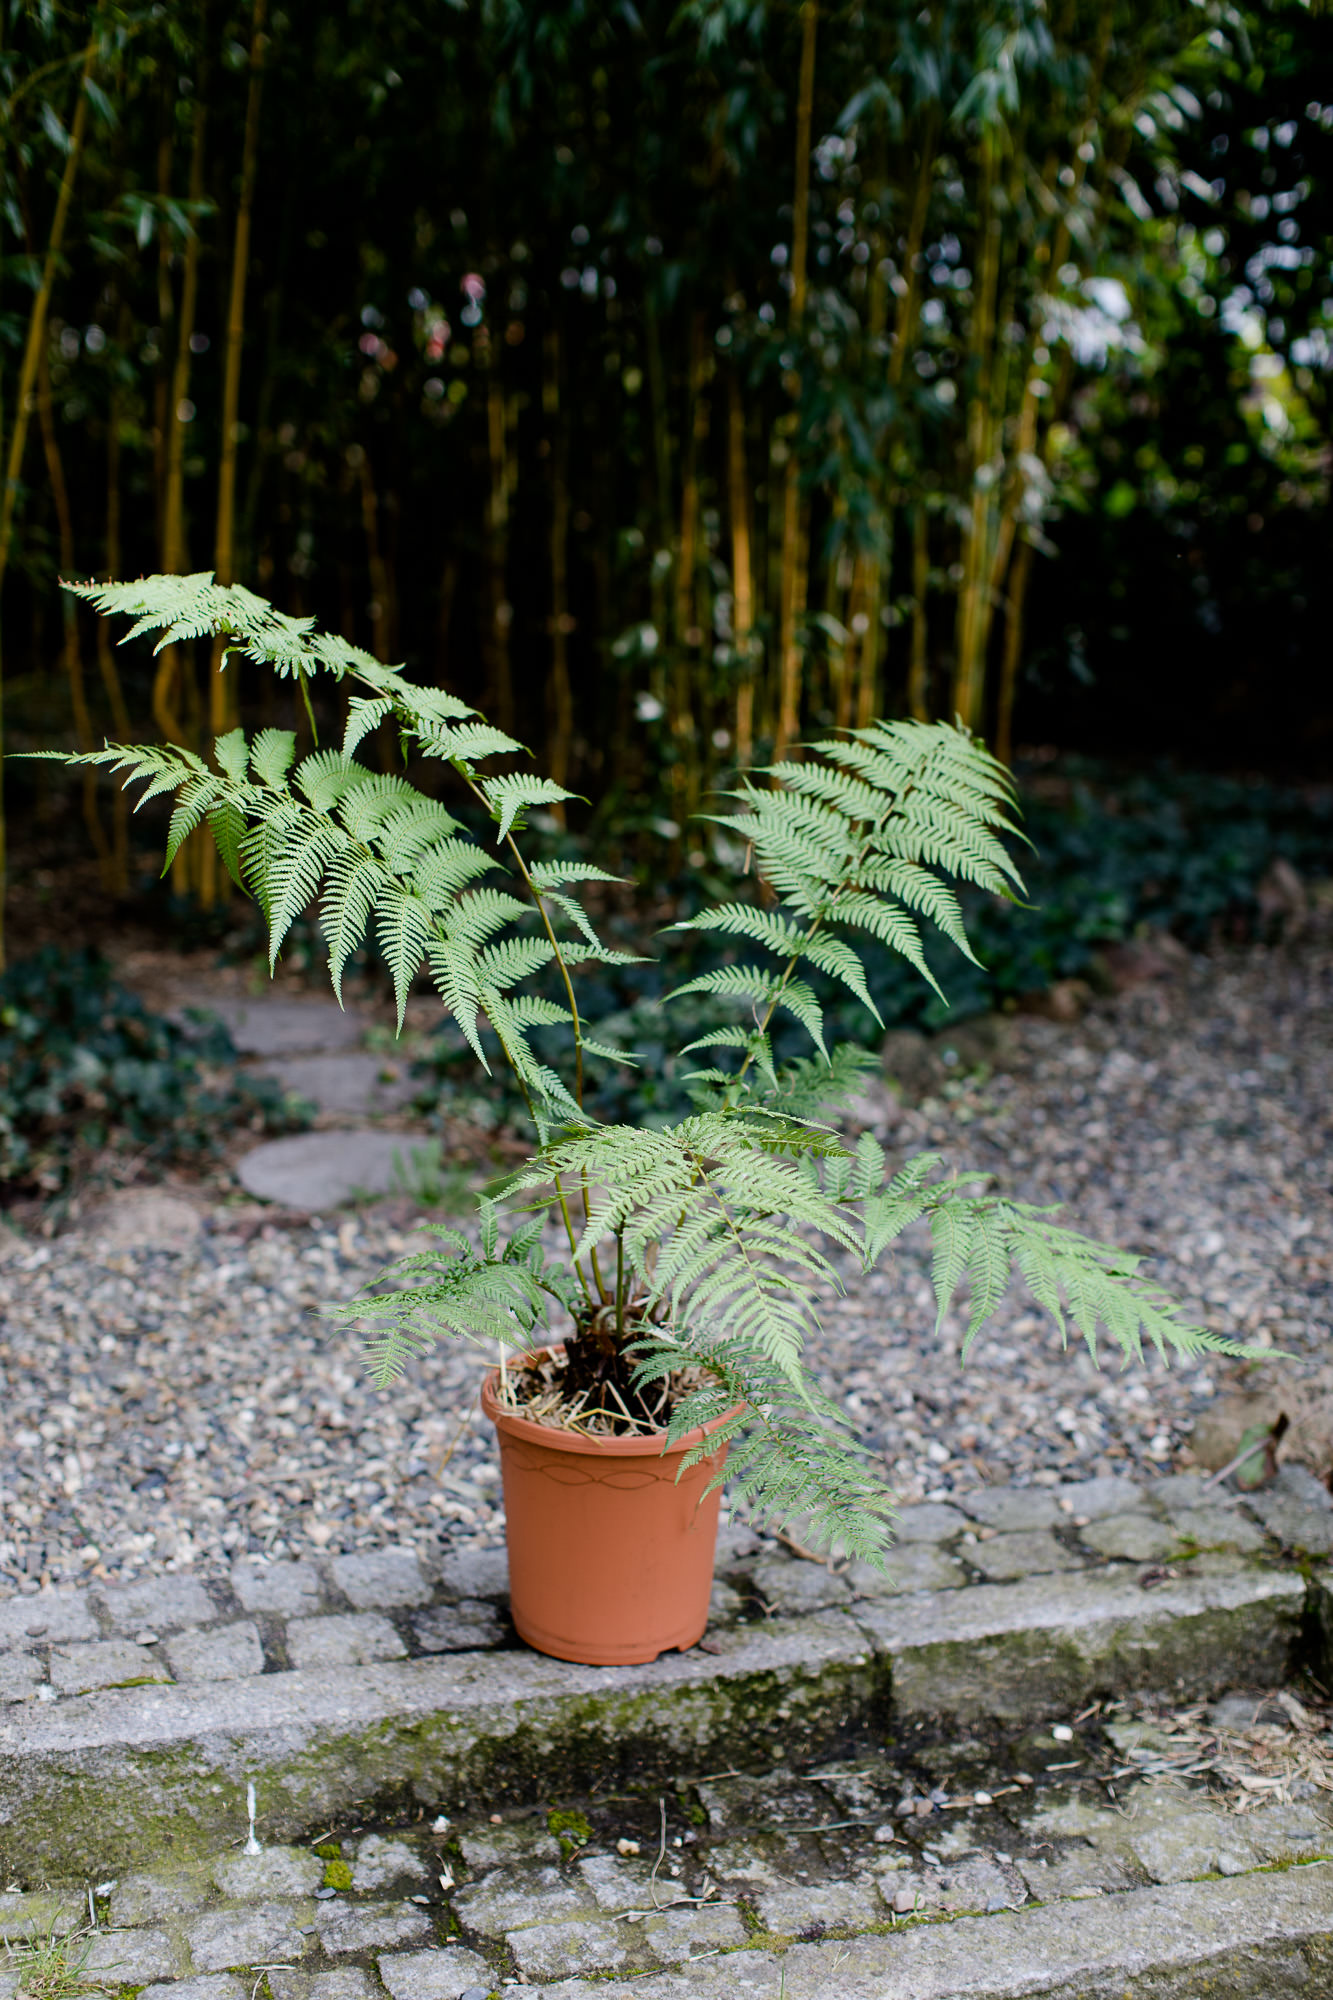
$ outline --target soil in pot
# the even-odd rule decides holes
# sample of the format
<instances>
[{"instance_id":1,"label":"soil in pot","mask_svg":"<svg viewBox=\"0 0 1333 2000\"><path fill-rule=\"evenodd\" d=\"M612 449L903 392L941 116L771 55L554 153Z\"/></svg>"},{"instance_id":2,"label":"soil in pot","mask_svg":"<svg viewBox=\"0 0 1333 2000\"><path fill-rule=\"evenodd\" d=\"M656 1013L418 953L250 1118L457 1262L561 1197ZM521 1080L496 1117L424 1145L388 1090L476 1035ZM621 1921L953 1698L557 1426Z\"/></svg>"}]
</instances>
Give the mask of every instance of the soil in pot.
<instances>
[{"instance_id":1,"label":"soil in pot","mask_svg":"<svg viewBox=\"0 0 1333 2000\"><path fill-rule=\"evenodd\" d=\"M704 1490L725 1462L725 1445L678 1477L684 1456L705 1434L697 1430L664 1454L664 1434L638 1396L605 1394L607 1376L589 1387L560 1348L510 1363L503 1401L499 1369L490 1372L483 1387L483 1406L499 1437L507 1524L512 1615L519 1635L535 1649L559 1658L591 1665L638 1664L697 1643L706 1629L720 1497ZM670 1384L663 1410L694 1382Z\"/></svg>"}]
</instances>

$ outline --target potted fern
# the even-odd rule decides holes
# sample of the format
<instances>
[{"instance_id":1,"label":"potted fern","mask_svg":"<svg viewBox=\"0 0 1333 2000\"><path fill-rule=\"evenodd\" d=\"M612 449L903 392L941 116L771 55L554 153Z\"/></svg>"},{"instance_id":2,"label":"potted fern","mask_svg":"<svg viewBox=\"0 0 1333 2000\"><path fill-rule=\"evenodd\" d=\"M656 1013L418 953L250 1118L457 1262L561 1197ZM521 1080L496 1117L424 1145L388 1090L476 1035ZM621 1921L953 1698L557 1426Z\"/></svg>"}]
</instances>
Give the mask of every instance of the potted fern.
<instances>
[{"instance_id":1,"label":"potted fern","mask_svg":"<svg viewBox=\"0 0 1333 2000\"><path fill-rule=\"evenodd\" d=\"M720 1484L759 1518L802 1518L804 1535L877 1564L891 1541L892 1504L870 1459L803 1359L816 1288L839 1288L836 1256L868 1270L913 1222L929 1222L941 1316L967 1275L972 1296L964 1354L1017 1272L1064 1330L1067 1316L1095 1353L1101 1329L1125 1355L1245 1351L1188 1322L1129 1257L922 1155L892 1173L871 1135L848 1147L826 1119L868 1058L827 1043L810 967L847 988L877 1022L856 936L879 938L929 979L920 919L972 956L952 882L1014 897L1022 883L1003 839L1014 831L1014 790L1006 770L961 727L890 721L813 745L805 759L742 778L723 824L745 844L747 894L696 915L688 926L735 941L737 956L677 988L714 1005L717 1025L694 1042L693 1114L662 1129L596 1121L584 1106L589 1066L626 1060L590 1032L577 998L579 968L624 956L602 942L582 895L613 877L585 862L530 859L523 838L527 814L571 796L562 786L511 766L523 747L462 703L208 575L73 587L105 614L127 613L162 646L207 636L301 688L330 675L347 693L343 744L298 757L291 731L223 734L210 761L178 746L115 746L67 761L105 764L175 798L166 861L205 823L233 879L264 908L274 962L290 925L318 895L336 995L350 954L372 926L393 977L400 1028L409 988L423 968L484 1070L492 1067L482 1029L516 1079L532 1123L532 1153L497 1200L482 1199L475 1233L437 1229L369 1295L337 1310L369 1325L368 1366L384 1388L437 1339L476 1341L498 1357L482 1393L501 1440L515 1626L541 1651L591 1663L639 1661L698 1641L705 1628ZM483 843L437 797L357 760L358 745L385 723L495 829ZM772 1032L780 1012L800 1025L814 1054L793 1064L776 1060ZM535 1028L563 1029L568 1061L558 1069L533 1050Z\"/></svg>"}]
</instances>

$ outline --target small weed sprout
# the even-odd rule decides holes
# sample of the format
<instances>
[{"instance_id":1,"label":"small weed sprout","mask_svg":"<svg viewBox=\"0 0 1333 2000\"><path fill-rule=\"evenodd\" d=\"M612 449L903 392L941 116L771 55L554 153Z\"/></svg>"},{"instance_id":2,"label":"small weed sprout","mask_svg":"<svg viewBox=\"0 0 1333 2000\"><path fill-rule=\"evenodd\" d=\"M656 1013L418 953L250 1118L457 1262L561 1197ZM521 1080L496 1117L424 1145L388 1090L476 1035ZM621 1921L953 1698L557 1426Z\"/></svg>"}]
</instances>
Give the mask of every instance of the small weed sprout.
<instances>
[{"instance_id":1,"label":"small weed sprout","mask_svg":"<svg viewBox=\"0 0 1333 2000\"><path fill-rule=\"evenodd\" d=\"M18 1975L17 2000L67 2000L67 1996L90 1990L110 1991L107 1982L84 1976L95 1933L89 1927L60 1932L54 1918L45 1935L28 1940L4 1938L6 1952Z\"/></svg>"}]
</instances>

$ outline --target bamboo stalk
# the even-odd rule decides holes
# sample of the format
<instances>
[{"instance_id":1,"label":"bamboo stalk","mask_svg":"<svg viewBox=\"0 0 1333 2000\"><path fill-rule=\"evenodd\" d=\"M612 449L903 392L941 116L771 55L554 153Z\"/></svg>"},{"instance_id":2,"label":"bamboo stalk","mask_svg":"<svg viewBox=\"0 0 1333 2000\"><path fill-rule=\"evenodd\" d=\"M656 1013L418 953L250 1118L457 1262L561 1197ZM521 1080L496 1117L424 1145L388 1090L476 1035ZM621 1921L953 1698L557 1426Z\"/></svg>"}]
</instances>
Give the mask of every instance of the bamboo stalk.
<instances>
[{"instance_id":1,"label":"bamboo stalk","mask_svg":"<svg viewBox=\"0 0 1333 2000\"><path fill-rule=\"evenodd\" d=\"M928 611L929 569L928 516L923 496L918 502L913 517L913 612L911 657L908 685L908 707L913 718L920 721L930 721L928 681Z\"/></svg>"},{"instance_id":2,"label":"bamboo stalk","mask_svg":"<svg viewBox=\"0 0 1333 2000\"><path fill-rule=\"evenodd\" d=\"M54 424L48 343L43 343L39 360L37 384L37 408L47 470L48 482L56 515L61 575L71 579L75 569L74 533L66 481ZM67 591L61 591L62 657L69 688L76 740L80 751L86 753L97 747L88 703L77 614L77 600ZM112 849L98 810L96 769L86 766L82 773L82 802L84 823L100 864L104 887L114 891Z\"/></svg>"},{"instance_id":3,"label":"bamboo stalk","mask_svg":"<svg viewBox=\"0 0 1333 2000\"><path fill-rule=\"evenodd\" d=\"M164 78L161 101L161 124L157 151L158 249L156 280L158 312L158 352L155 364L153 446L154 513L157 548L160 560L166 537L166 459L169 430L169 399L171 375L170 341L175 315L174 298L171 281L171 243L166 211L172 190L174 146L174 88L172 82Z\"/></svg>"},{"instance_id":4,"label":"bamboo stalk","mask_svg":"<svg viewBox=\"0 0 1333 2000\"><path fill-rule=\"evenodd\" d=\"M984 691L981 598L988 581L989 564L986 559L986 522L992 502L986 474L990 456L990 389L998 287L1000 229L994 201L997 140L993 127L985 127L980 140L981 166L978 197L979 271L971 340L972 378L968 417L968 456L972 485L963 553L964 577L959 589L953 706L955 714L969 727L979 726Z\"/></svg>"},{"instance_id":5,"label":"bamboo stalk","mask_svg":"<svg viewBox=\"0 0 1333 2000\"><path fill-rule=\"evenodd\" d=\"M109 400L106 475L104 571L109 581L119 578L121 563L121 495L120 491L122 391L118 383L112 387ZM117 740L128 743L131 733L131 721L111 641L110 620L96 619L96 642L99 673L110 709ZM126 896L130 885L128 823L129 795L122 785L113 789L112 816L112 851L116 893ZM120 308L120 345L126 345L129 329L129 307L123 299Z\"/></svg>"},{"instance_id":6,"label":"bamboo stalk","mask_svg":"<svg viewBox=\"0 0 1333 2000\"><path fill-rule=\"evenodd\" d=\"M1025 603L1034 553L1034 545L1026 539L1020 543L1014 563L1006 605L1006 617L998 702L996 734L996 755L1005 764L1012 763L1013 745L1012 723L1023 644Z\"/></svg>"},{"instance_id":7,"label":"bamboo stalk","mask_svg":"<svg viewBox=\"0 0 1333 2000\"><path fill-rule=\"evenodd\" d=\"M191 338L195 329L200 253L199 207L204 195L204 153L207 118L207 55L200 66L200 81L195 103L187 197L192 211L185 251L175 359L168 396L166 446L166 481L163 523L162 565L166 574L184 573L188 563L184 507L184 462L186 421L181 414L188 401L191 366ZM160 732L170 742L187 747L187 731L176 705L181 669L181 650L173 644L160 652L152 689L152 712ZM173 865L172 883L183 891L187 858L182 848Z\"/></svg>"},{"instance_id":8,"label":"bamboo stalk","mask_svg":"<svg viewBox=\"0 0 1333 2000\"><path fill-rule=\"evenodd\" d=\"M369 452L357 443L348 449L347 457L358 479L362 527L366 545L371 602L375 609L371 618L372 634L372 649L377 660L386 663L389 658L387 624L389 585L379 536L379 502Z\"/></svg>"},{"instance_id":9,"label":"bamboo stalk","mask_svg":"<svg viewBox=\"0 0 1333 2000\"><path fill-rule=\"evenodd\" d=\"M707 333L704 315L696 310L691 321L685 436L681 478L681 521L676 563L673 614L673 666L671 682L670 730L678 752L671 772L680 815L686 817L693 807L692 791L697 765L695 747L698 731L693 699L694 665L702 641L696 602L700 523L700 460L709 427L709 406L704 392Z\"/></svg>"},{"instance_id":10,"label":"bamboo stalk","mask_svg":"<svg viewBox=\"0 0 1333 2000\"><path fill-rule=\"evenodd\" d=\"M568 547L569 525L568 438L560 407L561 350L559 328L551 328L545 340L546 380L542 405L552 419L550 536L551 596L551 676L548 694L548 767L554 783L567 785L570 768L573 732L573 700L568 657L568 635L574 625L568 609ZM558 823L564 824L563 801L550 808Z\"/></svg>"},{"instance_id":11,"label":"bamboo stalk","mask_svg":"<svg viewBox=\"0 0 1333 2000\"><path fill-rule=\"evenodd\" d=\"M733 367L728 370L728 487L733 593L733 641L738 676L736 689L734 759L738 768L745 769L752 760L753 750L755 671L757 663L753 655L754 589L750 502L743 399L737 370Z\"/></svg>"},{"instance_id":12,"label":"bamboo stalk","mask_svg":"<svg viewBox=\"0 0 1333 2000\"><path fill-rule=\"evenodd\" d=\"M855 606L856 634L855 720L858 727L867 727L880 710L880 659L884 641L883 606L891 591L894 532L894 512L886 497L877 511L874 542L858 556L859 575ZM897 391L918 329L922 290L920 270L939 140L939 114L933 109L925 122L903 258L904 290L898 300L886 372L889 387ZM871 295L871 335L881 335L887 323L888 288L881 282Z\"/></svg>"},{"instance_id":13,"label":"bamboo stalk","mask_svg":"<svg viewBox=\"0 0 1333 2000\"><path fill-rule=\"evenodd\" d=\"M855 721L858 728L868 727L879 712L878 689L878 671L882 631L882 591L890 553L871 548L860 559L862 571L858 606L854 615L859 629L855 634L856 642ZM886 507L881 531L891 535L892 518Z\"/></svg>"},{"instance_id":14,"label":"bamboo stalk","mask_svg":"<svg viewBox=\"0 0 1333 2000\"><path fill-rule=\"evenodd\" d=\"M0 499L0 592L6 575L22 464L39 358L43 351L51 295L77 174L85 144L89 111L87 86L98 47L97 32L102 12L100 3L79 73L76 103L70 133L70 144L58 193L41 277L30 316L15 403L14 426L6 463L4 491ZM7 885L7 844L2 785L4 762L4 723L2 686L0 682L0 972L5 967L5 909Z\"/></svg>"},{"instance_id":15,"label":"bamboo stalk","mask_svg":"<svg viewBox=\"0 0 1333 2000\"><path fill-rule=\"evenodd\" d=\"M224 343L223 386L214 568L217 582L229 585L235 581L235 525L239 398L252 212L256 175L265 34L266 0L254 0L251 29L250 70L242 159L241 183L235 226L227 324ZM223 667L224 646L220 640L215 644L211 666L209 717L212 734L220 735L234 725L237 703Z\"/></svg>"},{"instance_id":16,"label":"bamboo stalk","mask_svg":"<svg viewBox=\"0 0 1333 2000\"><path fill-rule=\"evenodd\" d=\"M43 352L50 301L73 192L86 137L89 109L86 87L98 46L96 33L86 47L79 77L77 100L70 135L70 145L58 194L42 273L29 322L15 404L14 429L10 441L3 496L0 500L0 587L4 580L8 563L21 469L40 358Z\"/></svg>"},{"instance_id":17,"label":"bamboo stalk","mask_svg":"<svg viewBox=\"0 0 1333 2000\"><path fill-rule=\"evenodd\" d=\"M802 562L800 550L801 519L800 458L793 430L785 472L783 503L779 702L773 761L781 761L799 733L802 663L799 629L806 608L800 579L808 564ZM789 327L793 335L799 335L805 311L809 215L809 195L818 0L802 0L802 46L798 92ZM788 392L794 395L799 387L799 378L788 377Z\"/></svg>"},{"instance_id":18,"label":"bamboo stalk","mask_svg":"<svg viewBox=\"0 0 1333 2000\"><path fill-rule=\"evenodd\" d=\"M512 610L506 591L508 542L509 488L506 441L506 404L497 363L493 361L488 372L486 412L490 480L487 516L487 575L489 590L489 616L485 650L488 666L490 709L498 726L509 733L513 730L515 718L509 639Z\"/></svg>"}]
</instances>

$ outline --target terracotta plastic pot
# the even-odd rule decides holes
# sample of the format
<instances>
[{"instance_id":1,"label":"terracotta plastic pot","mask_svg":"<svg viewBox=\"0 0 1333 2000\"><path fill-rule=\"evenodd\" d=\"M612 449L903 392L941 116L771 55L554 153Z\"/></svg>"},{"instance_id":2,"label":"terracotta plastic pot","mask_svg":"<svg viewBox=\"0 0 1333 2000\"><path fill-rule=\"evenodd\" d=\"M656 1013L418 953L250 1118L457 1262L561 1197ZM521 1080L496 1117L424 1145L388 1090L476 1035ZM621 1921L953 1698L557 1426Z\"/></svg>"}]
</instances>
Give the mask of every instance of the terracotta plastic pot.
<instances>
[{"instance_id":1,"label":"terracotta plastic pot","mask_svg":"<svg viewBox=\"0 0 1333 2000\"><path fill-rule=\"evenodd\" d=\"M483 1409L498 1430L509 1553L511 1609L517 1631L530 1646L550 1656L589 1665L644 1663L666 1650L691 1648L706 1631L721 1490L700 1497L725 1460L726 1445L676 1479L683 1457L706 1433L697 1429L664 1455L660 1436L591 1437L530 1422L499 1403L497 1370L492 1370L482 1386Z\"/></svg>"}]
</instances>

